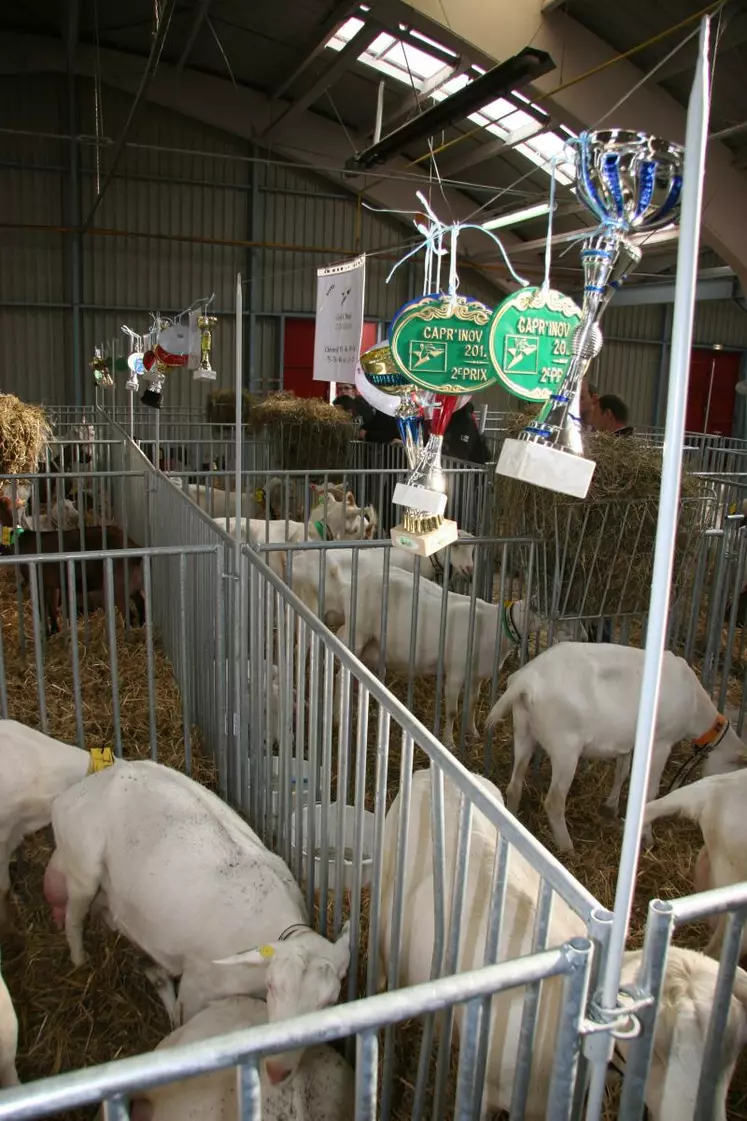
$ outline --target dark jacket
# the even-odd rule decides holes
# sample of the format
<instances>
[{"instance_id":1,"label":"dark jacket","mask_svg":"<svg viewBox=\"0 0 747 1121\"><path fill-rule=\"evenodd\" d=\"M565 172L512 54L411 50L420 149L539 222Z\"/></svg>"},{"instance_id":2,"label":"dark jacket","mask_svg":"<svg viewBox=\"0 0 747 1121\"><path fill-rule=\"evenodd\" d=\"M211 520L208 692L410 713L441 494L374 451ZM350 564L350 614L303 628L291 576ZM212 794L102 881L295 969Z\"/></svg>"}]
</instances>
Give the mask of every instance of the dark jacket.
<instances>
[{"instance_id":1,"label":"dark jacket","mask_svg":"<svg viewBox=\"0 0 747 1121\"><path fill-rule=\"evenodd\" d=\"M479 430L474 415L474 409L471 402L454 413L444 435L443 452L445 456L482 464L488 462L490 458L490 451L487 444Z\"/></svg>"},{"instance_id":2,"label":"dark jacket","mask_svg":"<svg viewBox=\"0 0 747 1121\"><path fill-rule=\"evenodd\" d=\"M615 431L614 434L616 436L621 436L625 437L634 435L634 428L631 426L627 426L622 428Z\"/></svg>"}]
</instances>

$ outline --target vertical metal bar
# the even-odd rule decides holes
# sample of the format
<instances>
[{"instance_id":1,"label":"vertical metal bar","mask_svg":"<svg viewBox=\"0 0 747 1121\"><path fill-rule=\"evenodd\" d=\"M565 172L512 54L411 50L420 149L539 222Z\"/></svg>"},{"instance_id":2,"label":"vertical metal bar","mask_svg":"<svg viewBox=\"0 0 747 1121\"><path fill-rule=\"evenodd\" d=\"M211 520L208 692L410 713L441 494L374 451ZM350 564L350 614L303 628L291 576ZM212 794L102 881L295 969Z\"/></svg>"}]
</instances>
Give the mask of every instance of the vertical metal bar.
<instances>
[{"instance_id":1,"label":"vertical metal bar","mask_svg":"<svg viewBox=\"0 0 747 1121\"><path fill-rule=\"evenodd\" d=\"M82 294L82 236L80 232L81 222L81 199L78 137L80 132L79 126L76 81L75 56L79 33L80 0L71 0L67 7L68 22L66 39L67 57L67 113L69 144L68 150L69 166L69 188L70 196L68 201L71 291L71 353L73 401L79 406L84 403L85 394L83 379L81 306L83 301Z\"/></svg>"},{"instance_id":2,"label":"vertical metal bar","mask_svg":"<svg viewBox=\"0 0 747 1121\"><path fill-rule=\"evenodd\" d=\"M593 952L592 943L588 939L574 938L565 947L569 970L564 982L560 1018L555 1044L555 1054L548 1096L549 1109L553 1119L571 1118L572 1114L582 1039L581 1028L587 1000Z\"/></svg>"},{"instance_id":3,"label":"vertical metal bar","mask_svg":"<svg viewBox=\"0 0 747 1121\"><path fill-rule=\"evenodd\" d=\"M238 1114L241 1121L259 1121L262 1113L262 1096L258 1059L250 1056L239 1065L237 1073L238 1091Z\"/></svg>"},{"instance_id":4,"label":"vertical metal bar","mask_svg":"<svg viewBox=\"0 0 747 1121\"><path fill-rule=\"evenodd\" d=\"M379 958L377 950L381 899L381 882L383 865L384 829L385 824L388 766L388 753L391 715L379 706L376 760L375 793L374 853L369 916L369 949L367 969L366 995L371 995L377 991Z\"/></svg>"},{"instance_id":5,"label":"vertical metal bar","mask_svg":"<svg viewBox=\"0 0 747 1121\"><path fill-rule=\"evenodd\" d=\"M76 724L76 735L77 743L80 748L85 748L85 735L83 718L80 673L77 625L72 625L70 631L70 642ZM76 601L75 578L75 560L67 560L67 582L69 602L71 606L71 618L75 621L75 605Z\"/></svg>"},{"instance_id":6,"label":"vertical metal bar","mask_svg":"<svg viewBox=\"0 0 747 1121\"><path fill-rule=\"evenodd\" d=\"M414 742L411 735L403 731L402 744L400 786L400 804L392 906L392 923L390 935L389 989L399 988L400 965L399 961L402 939L402 922L404 914L404 892L405 876L408 863L408 831L410 812ZM380 1114L380 1121L388 1121L391 1113L393 1088L394 1039L393 1028L390 1024L385 1030L385 1043Z\"/></svg>"},{"instance_id":7,"label":"vertical metal bar","mask_svg":"<svg viewBox=\"0 0 747 1121\"><path fill-rule=\"evenodd\" d=\"M667 415L650 605L640 703L614 909L614 919L603 982L603 1005L614 1008L634 891L660 684L677 526L690 353L692 337L700 223L707 143L709 74L708 58L710 19L702 19L695 77L688 111L683 176L682 214L679 237Z\"/></svg>"},{"instance_id":8,"label":"vertical metal bar","mask_svg":"<svg viewBox=\"0 0 747 1121\"><path fill-rule=\"evenodd\" d=\"M8 719L8 698L5 659L5 645L2 625L0 624L0 714L3 719Z\"/></svg>"},{"instance_id":9,"label":"vertical metal bar","mask_svg":"<svg viewBox=\"0 0 747 1121\"><path fill-rule=\"evenodd\" d=\"M215 563L215 641L214 660L216 667L217 731L217 761L219 793L223 801L227 800L228 788L227 783L228 729L226 723L225 668L227 660L227 655L223 613L226 577L224 564L225 556L223 546L216 546Z\"/></svg>"},{"instance_id":10,"label":"vertical metal bar","mask_svg":"<svg viewBox=\"0 0 747 1121\"><path fill-rule=\"evenodd\" d=\"M450 925L447 946L445 969L449 975L459 972L459 956L467 893L466 892L469 869L470 847L473 807L466 795L462 794L457 832L457 846L454 861L453 883L451 889ZM439 1117L444 1110L449 1069L454 1010L453 1006L445 1008L440 1038L434 1089L434 1116ZM514 1115L521 1116L521 1112Z\"/></svg>"},{"instance_id":11,"label":"vertical metal bar","mask_svg":"<svg viewBox=\"0 0 747 1121\"><path fill-rule=\"evenodd\" d=\"M192 682L189 673L183 672L181 681L183 730L185 753L185 773L190 776L192 772L192 756L190 706ZM186 555L182 553L178 557L179 565L179 639L180 655L184 665L188 664L187 647L186 608ZM146 594L145 600L146 618L149 627L152 617L152 602ZM216 580L220 595L221 587L221 582L218 574ZM220 675L221 669L216 660L216 676ZM200 559L195 555L195 562Z\"/></svg>"},{"instance_id":12,"label":"vertical metal bar","mask_svg":"<svg viewBox=\"0 0 747 1121\"><path fill-rule=\"evenodd\" d=\"M105 572L105 609L106 613L111 677L112 709L114 732L114 748L116 756L122 757L122 745L119 694L118 662L113 571L113 559L110 555L104 560ZM85 563L81 566L85 569Z\"/></svg>"},{"instance_id":13,"label":"vertical metal bar","mask_svg":"<svg viewBox=\"0 0 747 1121\"><path fill-rule=\"evenodd\" d=\"M151 557L147 554L143 559L144 595L146 606L146 619L145 623L146 637L149 719L149 729L151 756L155 762L158 758L156 718L155 671L153 645L152 622L150 611L150 606L152 599Z\"/></svg>"},{"instance_id":14,"label":"vertical metal bar","mask_svg":"<svg viewBox=\"0 0 747 1121\"><path fill-rule=\"evenodd\" d=\"M356 1035L355 1090L355 1121L376 1121L378 1069L378 1037L376 1031L367 1031Z\"/></svg>"},{"instance_id":15,"label":"vertical metal bar","mask_svg":"<svg viewBox=\"0 0 747 1121\"><path fill-rule=\"evenodd\" d=\"M37 692L39 704L41 731L46 734L48 733L48 720L46 700L45 681L42 653L42 636L40 623L39 580L43 583L42 568L38 562L29 565L29 584L31 596L34 643L34 650L37 681Z\"/></svg>"},{"instance_id":16,"label":"vertical metal bar","mask_svg":"<svg viewBox=\"0 0 747 1121\"><path fill-rule=\"evenodd\" d=\"M641 1008L637 1014L641 1027L640 1034L627 1044L624 1078L618 1112L618 1121L642 1121L645 1105L645 1091L654 1045L655 1022L665 973L667 953L674 928L674 912L671 904L656 900L649 904L645 938L636 988L636 996L651 996L652 1004ZM604 1093L604 1085L602 1081L601 1092L593 1101L590 1091L586 1117L587 1121L598 1121Z\"/></svg>"},{"instance_id":17,"label":"vertical metal bar","mask_svg":"<svg viewBox=\"0 0 747 1121\"><path fill-rule=\"evenodd\" d=\"M522 1017L510 1111L511 1116L524 1117L529 1091L533 1045L537 1025L541 984L537 982L525 988ZM548 935L553 897L552 889L548 883L542 880L536 914L532 948L532 953L545 949Z\"/></svg>"},{"instance_id":18,"label":"vertical metal bar","mask_svg":"<svg viewBox=\"0 0 747 1121\"><path fill-rule=\"evenodd\" d=\"M357 977L360 934L362 865L364 856L364 832L366 760L367 754L369 691L361 684L359 688L356 745L356 761L354 797L355 815L353 878L350 907L350 965L348 973L348 1001L356 999L357 993ZM337 914L337 897L336 901L336 927L342 916ZM338 849L338 861L341 856ZM340 913L342 901L340 896Z\"/></svg>"},{"instance_id":19,"label":"vertical metal bar","mask_svg":"<svg viewBox=\"0 0 747 1121\"><path fill-rule=\"evenodd\" d=\"M693 1121L709 1121L714 1115L718 1085L722 1077L722 1066L719 1057L728 1021L736 971L739 963L743 927L747 916L747 909L743 908L728 914L724 939L703 1054L701 1072L693 1117Z\"/></svg>"}]
</instances>

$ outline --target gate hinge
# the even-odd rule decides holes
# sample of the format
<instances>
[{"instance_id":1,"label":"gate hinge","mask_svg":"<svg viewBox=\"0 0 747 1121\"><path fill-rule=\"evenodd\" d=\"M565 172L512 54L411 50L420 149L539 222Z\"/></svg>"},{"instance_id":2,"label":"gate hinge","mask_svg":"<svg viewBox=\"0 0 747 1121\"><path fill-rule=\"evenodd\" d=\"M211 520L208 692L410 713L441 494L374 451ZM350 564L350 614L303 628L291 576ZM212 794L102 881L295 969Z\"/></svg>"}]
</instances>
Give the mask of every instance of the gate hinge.
<instances>
[{"instance_id":1,"label":"gate hinge","mask_svg":"<svg viewBox=\"0 0 747 1121\"><path fill-rule=\"evenodd\" d=\"M589 1007L589 1017L582 1022L581 1033L584 1037L583 1048L585 1056L592 1061L604 1058L607 1062L611 1058L615 1040L630 1040L638 1037L642 1030L642 1025L637 1013L653 1005L653 996L639 997L622 989L618 995L618 1004L612 1009L604 1008L598 1000L591 1000Z\"/></svg>"}]
</instances>

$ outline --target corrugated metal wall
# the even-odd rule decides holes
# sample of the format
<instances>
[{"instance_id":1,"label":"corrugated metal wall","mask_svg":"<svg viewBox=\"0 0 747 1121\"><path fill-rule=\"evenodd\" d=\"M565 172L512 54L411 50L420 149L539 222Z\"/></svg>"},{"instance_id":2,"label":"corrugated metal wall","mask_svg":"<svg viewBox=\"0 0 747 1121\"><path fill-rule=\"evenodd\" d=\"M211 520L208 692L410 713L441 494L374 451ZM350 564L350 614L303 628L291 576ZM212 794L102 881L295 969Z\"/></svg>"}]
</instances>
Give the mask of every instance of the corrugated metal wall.
<instances>
[{"instance_id":1,"label":"corrugated metal wall","mask_svg":"<svg viewBox=\"0 0 747 1121\"><path fill-rule=\"evenodd\" d=\"M95 345L116 339L126 354L123 321L137 331L147 330L149 310L173 313L213 291L220 320L214 335L213 364L219 374L218 385L233 385L235 344L233 312L237 271L245 278L245 371L255 389L267 390L280 385L284 316L314 314L317 267L362 250L368 252L366 318L387 321L409 297L410 271L403 267L388 286L384 282L407 232L398 222L370 211L323 180L299 170L270 165L244 141L150 104L137 120L118 170L83 240L81 317L85 390L90 401L94 384L87 365ZM73 401L74 388L70 341L72 317L69 150L66 119L67 84L61 75L35 75L27 81L0 77L0 100L17 134L0 133L0 195L4 202L0 240L4 266L0 280L0 327L7 342L1 388L32 400ZM104 87L102 132L107 138L119 136L132 100L122 92ZM91 142L80 144L82 215L87 216L97 191L96 148ZM209 386L186 376L171 376L165 400L170 405L200 404ZM80 136L95 136L93 83L78 82ZM111 144L101 152L101 180L111 154ZM124 402L123 376L119 376L116 397ZM21 134L44 131L45 139Z\"/></svg>"},{"instance_id":2,"label":"corrugated metal wall","mask_svg":"<svg viewBox=\"0 0 747 1121\"><path fill-rule=\"evenodd\" d=\"M325 180L299 169L270 164L246 142L150 104L139 116L123 159L82 243L82 378L90 401L94 382L87 365L95 344L116 339L126 349L121 323L145 331L150 309L172 313L213 292L220 321L214 337L213 362L221 385L233 384L235 342L233 311L236 272L245 278L245 374L254 389L265 391L280 385L285 317L314 314L317 267L364 250L368 253L366 317L385 323L417 289L417 265L401 267L388 285L384 282L410 231L390 217L375 213ZM0 278L0 328L3 332L2 388L33 400L73 401L70 145L67 139L67 81L62 75L0 78L0 101L16 133L0 133L0 247L4 264ZM663 306L613 307L604 319L605 344L592 372L601 387L627 399L635 424L653 423L661 394L662 342L669 321ZM718 344L747 351L747 314L734 301L700 303L696 313L695 345ZM80 148L82 212L85 218L95 197L97 181L93 84L78 82ZM132 100L125 93L103 87L102 130L106 137L119 136ZM172 405L200 404L209 386L185 375L171 377L166 399ZM489 303L494 297L481 275L465 269L461 289ZM500 389L485 394L491 408L511 408L511 398ZM111 154L111 145L101 153L102 176ZM125 397L120 375L116 395Z\"/></svg>"}]
</instances>

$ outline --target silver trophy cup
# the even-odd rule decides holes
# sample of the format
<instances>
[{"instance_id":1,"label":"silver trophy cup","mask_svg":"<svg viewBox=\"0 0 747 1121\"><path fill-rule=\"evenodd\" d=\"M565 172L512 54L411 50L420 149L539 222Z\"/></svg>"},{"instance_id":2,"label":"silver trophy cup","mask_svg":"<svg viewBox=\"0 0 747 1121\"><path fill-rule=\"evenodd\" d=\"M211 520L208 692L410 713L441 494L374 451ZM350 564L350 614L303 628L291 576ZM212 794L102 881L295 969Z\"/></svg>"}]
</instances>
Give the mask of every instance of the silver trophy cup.
<instances>
[{"instance_id":1,"label":"silver trophy cup","mask_svg":"<svg viewBox=\"0 0 747 1121\"><path fill-rule=\"evenodd\" d=\"M534 421L522 432L519 442L583 457L583 444L580 416L580 386L589 364L603 346L599 320L616 290L641 259L641 249L629 239L632 233L644 233L675 222L679 213L684 155L682 147L640 132L613 130L582 134L575 149L576 192L601 225L585 242L581 254L584 279L582 318L573 340L573 354L562 382L548 398ZM591 463L576 470L558 460L554 470L539 462L536 454L526 455L511 447L498 463L498 472L581 497L586 495L594 467Z\"/></svg>"}]
</instances>

